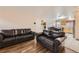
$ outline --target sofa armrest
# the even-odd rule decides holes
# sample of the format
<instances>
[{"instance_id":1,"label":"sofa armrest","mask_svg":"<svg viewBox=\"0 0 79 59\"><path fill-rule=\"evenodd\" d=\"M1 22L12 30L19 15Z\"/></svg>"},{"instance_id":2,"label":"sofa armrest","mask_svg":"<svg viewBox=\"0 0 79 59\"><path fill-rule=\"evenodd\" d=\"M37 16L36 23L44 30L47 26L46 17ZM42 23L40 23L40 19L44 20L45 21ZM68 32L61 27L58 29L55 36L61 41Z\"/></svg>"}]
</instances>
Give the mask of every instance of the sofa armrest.
<instances>
[{"instance_id":1,"label":"sofa armrest","mask_svg":"<svg viewBox=\"0 0 79 59\"><path fill-rule=\"evenodd\" d=\"M62 38L58 38L54 39L57 40L61 42L61 43L67 38L64 37L60 37Z\"/></svg>"},{"instance_id":2,"label":"sofa armrest","mask_svg":"<svg viewBox=\"0 0 79 59\"><path fill-rule=\"evenodd\" d=\"M2 42L4 38L3 34L1 32L0 34L0 42Z\"/></svg>"},{"instance_id":3,"label":"sofa armrest","mask_svg":"<svg viewBox=\"0 0 79 59\"><path fill-rule=\"evenodd\" d=\"M32 33L35 38L35 32L31 31L31 35Z\"/></svg>"},{"instance_id":4,"label":"sofa armrest","mask_svg":"<svg viewBox=\"0 0 79 59\"><path fill-rule=\"evenodd\" d=\"M38 39L38 37L39 37L44 34L42 33L35 33L36 39Z\"/></svg>"}]
</instances>

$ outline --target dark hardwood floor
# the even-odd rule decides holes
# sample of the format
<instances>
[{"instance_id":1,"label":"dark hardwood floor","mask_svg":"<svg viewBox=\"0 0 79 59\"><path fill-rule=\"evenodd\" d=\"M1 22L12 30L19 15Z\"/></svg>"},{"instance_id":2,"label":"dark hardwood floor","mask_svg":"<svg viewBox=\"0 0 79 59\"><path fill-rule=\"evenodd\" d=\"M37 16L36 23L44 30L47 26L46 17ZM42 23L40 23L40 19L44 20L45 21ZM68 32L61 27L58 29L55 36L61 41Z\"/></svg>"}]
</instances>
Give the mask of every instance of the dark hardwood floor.
<instances>
[{"instance_id":1,"label":"dark hardwood floor","mask_svg":"<svg viewBox=\"0 0 79 59\"><path fill-rule=\"evenodd\" d=\"M35 47L34 44L34 40L30 40L32 41L28 41L24 42L14 45L4 48L0 49L0 53L47 53L45 52L49 53L50 51L43 47L39 44Z\"/></svg>"},{"instance_id":2,"label":"dark hardwood floor","mask_svg":"<svg viewBox=\"0 0 79 59\"><path fill-rule=\"evenodd\" d=\"M50 53L52 52L47 49L43 47L39 44L38 43L35 47L35 43L34 40L30 40L30 41L23 42L18 44L7 47L0 49L0 53ZM77 53L68 48L63 48L66 49L61 51L61 52L66 53ZM66 50L66 51L65 52L65 50Z\"/></svg>"}]
</instances>

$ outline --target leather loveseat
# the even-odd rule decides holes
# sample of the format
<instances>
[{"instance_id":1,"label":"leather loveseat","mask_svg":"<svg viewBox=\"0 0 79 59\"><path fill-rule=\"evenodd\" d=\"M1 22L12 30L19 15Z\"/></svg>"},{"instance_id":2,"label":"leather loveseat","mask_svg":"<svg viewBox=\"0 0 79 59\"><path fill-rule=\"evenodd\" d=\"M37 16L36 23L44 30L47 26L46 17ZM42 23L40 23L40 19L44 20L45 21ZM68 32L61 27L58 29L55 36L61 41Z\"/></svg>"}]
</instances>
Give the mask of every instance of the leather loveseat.
<instances>
[{"instance_id":1,"label":"leather loveseat","mask_svg":"<svg viewBox=\"0 0 79 59\"><path fill-rule=\"evenodd\" d=\"M25 41L34 39L34 32L31 31L31 29L8 29L6 30L1 30L0 33L0 48L6 47L11 45Z\"/></svg>"},{"instance_id":2,"label":"leather loveseat","mask_svg":"<svg viewBox=\"0 0 79 59\"><path fill-rule=\"evenodd\" d=\"M44 30L43 33L37 35L37 42L39 43L44 47L50 50L51 51L56 53L59 52L60 47L62 42L63 40L65 40L60 38L65 37L65 33L63 32L54 32L46 30ZM59 38L61 39L58 39Z\"/></svg>"}]
</instances>

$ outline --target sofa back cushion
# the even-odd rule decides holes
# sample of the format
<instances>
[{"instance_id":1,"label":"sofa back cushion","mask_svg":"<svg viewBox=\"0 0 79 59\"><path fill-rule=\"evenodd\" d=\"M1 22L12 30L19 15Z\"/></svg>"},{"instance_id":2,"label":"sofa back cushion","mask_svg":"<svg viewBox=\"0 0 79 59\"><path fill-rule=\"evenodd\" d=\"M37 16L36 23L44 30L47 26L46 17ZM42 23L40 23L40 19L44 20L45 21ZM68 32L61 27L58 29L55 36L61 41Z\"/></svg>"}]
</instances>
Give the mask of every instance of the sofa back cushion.
<instances>
[{"instance_id":1,"label":"sofa back cushion","mask_svg":"<svg viewBox=\"0 0 79 59\"><path fill-rule=\"evenodd\" d=\"M9 29L11 30L2 30L2 32L6 38L7 37L14 36L15 34L15 30L13 29Z\"/></svg>"},{"instance_id":2,"label":"sofa back cushion","mask_svg":"<svg viewBox=\"0 0 79 59\"><path fill-rule=\"evenodd\" d=\"M21 29L16 29L15 31L15 35L21 35Z\"/></svg>"},{"instance_id":3,"label":"sofa back cushion","mask_svg":"<svg viewBox=\"0 0 79 59\"><path fill-rule=\"evenodd\" d=\"M50 32L51 31L45 30L44 29L43 33L45 36L50 37L51 37Z\"/></svg>"},{"instance_id":4,"label":"sofa back cushion","mask_svg":"<svg viewBox=\"0 0 79 59\"><path fill-rule=\"evenodd\" d=\"M1 32L0 34L0 43L3 41L4 37L4 36Z\"/></svg>"},{"instance_id":5,"label":"sofa back cushion","mask_svg":"<svg viewBox=\"0 0 79 59\"><path fill-rule=\"evenodd\" d=\"M31 33L31 29L24 29L23 32L24 34L28 34Z\"/></svg>"},{"instance_id":6,"label":"sofa back cushion","mask_svg":"<svg viewBox=\"0 0 79 59\"><path fill-rule=\"evenodd\" d=\"M51 30L51 36L55 38L60 37L65 37L65 32L52 32Z\"/></svg>"}]
</instances>

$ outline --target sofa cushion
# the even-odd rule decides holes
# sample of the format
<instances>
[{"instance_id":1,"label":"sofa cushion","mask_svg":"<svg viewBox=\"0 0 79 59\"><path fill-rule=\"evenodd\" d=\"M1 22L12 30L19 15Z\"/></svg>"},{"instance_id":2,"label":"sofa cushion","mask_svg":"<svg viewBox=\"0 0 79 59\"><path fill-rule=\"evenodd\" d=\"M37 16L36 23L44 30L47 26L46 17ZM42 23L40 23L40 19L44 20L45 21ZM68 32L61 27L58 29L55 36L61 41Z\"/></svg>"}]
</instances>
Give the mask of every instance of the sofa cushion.
<instances>
[{"instance_id":1,"label":"sofa cushion","mask_svg":"<svg viewBox=\"0 0 79 59\"><path fill-rule=\"evenodd\" d=\"M40 36L38 39L38 43L39 42L43 45L48 48L52 48L51 49L53 48L53 43L54 43L52 39L51 41L51 39L44 36Z\"/></svg>"},{"instance_id":2,"label":"sofa cushion","mask_svg":"<svg viewBox=\"0 0 79 59\"><path fill-rule=\"evenodd\" d=\"M9 38L10 37L6 38L2 41L5 42L11 41L16 39L14 38L16 37L11 37Z\"/></svg>"},{"instance_id":3,"label":"sofa cushion","mask_svg":"<svg viewBox=\"0 0 79 59\"><path fill-rule=\"evenodd\" d=\"M21 35L22 33L21 34L21 29L17 29L15 30L16 34L17 35Z\"/></svg>"},{"instance_id":4,"label":"sofa cushion","mask_svg":"<svg viewBox=\"0 0 79 59\"><path fill-rule=\"evenodd\" d=\"M11 37L15 35L15 30L13 29L9 30L2 30L2 34L3 33L5 37Z\"/></svg>"},{"instance_id":5,"label":"sofa cushion","mask_svg":"<svg viewBox=\"0 0 79 59\"><path fill-rule=\"evenodd\" d=\"M61 31L63 29L60 27L49 27L48 29L52 31Z\"/></svg>"},{"instance_id":6,"label":"sofa cushion","mask_svg":"<svg viewBox=\"0 0 79 59\"><path fill-rule=\"evenodd\" d=\"M65 37L65 33L63 32L50 32L51 36L51 37L56 38L61 37Z\"/></svg>"},{"instance_id":7,"label":"sofa cushion","mask_svg":"<svg viewBox=\"0 0 79 59\"><path fill-rule=\"evenodd\" d=\"M31 33L31 29L24 29L23 32L24 34L28 34Z\"/></svg>"},{"instance_id":8,"label":"sofa cushion","mask_svg":"<svg viewBox=\"0 0 79 59\"><path fill-rule=\"evenodd\" d=\"M44 29L43 33L45 36L50 37L51 37L50 32L51 31L45 30Z\"/></svg>"},{"instance_id":9,"label":"sofa cushion","mask_svg":"<svg viewBox=\"0 0 79 59\"><path fill-rule=\"evenodd\" d=\"M15 35L23 35L31 33L31 29L16 29L15 31Z\"/></svg>"},{"instance_id":10,"label":"sofa cushion","mask_svg":"<svg viewBox=\"0 0 79 59\"><path fill-rule=\"evenodd\" d=\"M21 29L21 34L24 34L23 29Z\"/></svg>"},{"instance_id":11,"label":"sofa cushion","mask_svg":"<svg viewBox=\"0 0 79 59\"><path fill-rule=\"evenodd\" d=\"M27 38L27 39L31 37L33 37L33 35L29 34L31 35L26 35L16 36L16 39L22 39L23 41L23 38Z\"/></svg>"},{"instance_id":12,"label":"sofa cushion","mask_svg":"<svg viewBox=\"0 0 79 59\"><path fill-rule=\"evenodd\" d=\"M0 34L0 42L2 42L4 38L3 34L1 32Z\"/></svg>"}]
</instances>

